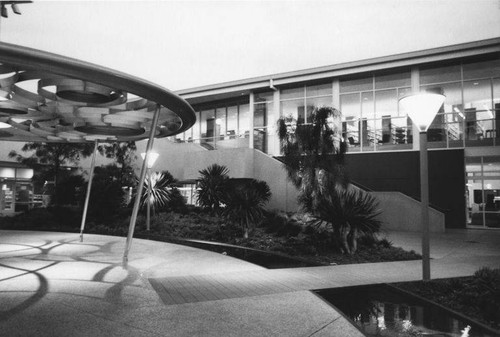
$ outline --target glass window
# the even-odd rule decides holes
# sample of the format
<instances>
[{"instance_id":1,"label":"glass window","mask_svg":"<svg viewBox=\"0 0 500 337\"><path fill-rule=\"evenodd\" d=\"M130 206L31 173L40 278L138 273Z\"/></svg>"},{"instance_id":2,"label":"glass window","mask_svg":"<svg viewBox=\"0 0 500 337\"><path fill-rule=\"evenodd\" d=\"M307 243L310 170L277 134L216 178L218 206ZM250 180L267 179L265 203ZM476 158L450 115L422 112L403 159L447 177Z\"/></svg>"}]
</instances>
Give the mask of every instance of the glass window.
<instances>
[{"instance_id":1,"label":"glass window","mask_svg":"<svg viewBox=\"0 0 500 337\"><path fill-rule=\"evenodd\" d=\"M441 84L438 86L435 85L431 86L421 86L421 90L437 91L441 91L446 97L444 104L440 112L451 112L455 111L454 107L462 107L462 92L460 83L448 83L446 84Z\"/></svg>"},{"instance_id":2,"label":"glass window","mask_svg":"<svg viewBox=\"0 0 500 337\"><path fill-rule=\"evenodd\" d=\"M494 79L493 82L493 100L495 107L495 109L500 110L500 79Z\"/></svg>"},{"instance_id":3,"label":"glass window","mask_svg":"<svg viewBox=\"0 0 500 337\"><path fill-rule=\"evenodd\" d=\"M226 109L225 107L223 108L218 108L216 111L216 122L215 120L216 126L216 131L215 133L218 138L223 139L226 134Z\"/></svg>"},{"instance_id":4,"label":"glass window","mask_svg":"<svg viewBox=\"0 0 500 337\"><path fill-rule=\"evenodd\" d=\"M244 136L245 138L249 137L250 127L249 106L248 104L244 104L239 106L239 132L240 136Z\"/></svg>"},{"instance_id":5,"label":"glass window","mask_svg":"<svg viewBox=\"0 0 500 337\"><path fill-rule=\"evenodd\" d=\"M332 95L332 86L331 82L326 84L317 85L311 86L307 86L306 89L306 95L307 97Z\"/></svg>"},{"instance_id":6,"label":"glass window","mask_svg":"<svg viewBox=\"0 0 500 337\"><path fill-rule=\"evenodd\" d=\"M375 92L375 107L376 117L387 116L397 116L398 108L397 92L395 88L391 90L383 90Z\"/></svg>"},{"instance_id":7,"label":"glass window","mask_svg":"<svg viewBox=\"0 0 500 337\"><path fill-rule=\"evenodd\" d=\"M190 129L184 132L184 140L187 142L191 142L193 138L192 139L192 134L193 130L191 127Z\"/></svg>"},{"instance_id":8,"label":"glass window","mask_svg":"<svg viewBox=\"0 0 500 337\"><path fill-rule=\"evenodd\" d=\"M495 59L497 60L481 61L483 62L465 63L463 65L463 76L464 80L484 78L499 77L500 75L500 59Z\"/></svg>"},{"instance_id":9,"label":"glass window","mask_svg":"<svg viewBox=\"0 0 500 337\"><path fill-rule=\"evenodd\" d=\"M361 96L358 93L354 94L348 94L340 95L340 110L342 114L342 116L347 120L349 116L350 117L359 118L361 114L360 97Z\"/></svg>"},{"instance_id":10,"label":"glass window","mask_svg":"<svg viewBox=\"0 0 500 337\"><path fill-rule=\"evenodd\" d=\"M366 78L347 80L340 80L340 93L354 92L358 91L362 91L373 90L373 79L371 76Z\"/></svg>"},{"instance_id":11,"label":"glass window","mask_svg":"<svg viewBox=\"0 0 500 337\"><path fill-rule=\"evenodd\" d=\"M478 110L486 110L491 109L491 82L488 78L488 80L484 80L468 81L464 82L464 102L465 108L475 108Z\"/></svg>"},{"instance_id":12,"label":"glass window","mask_svg":"<svg viewBox=\"0 0 500 337\"><path fill-rule=\"evenodd\" d=\"M311 113L315 108L326 107L331 107L333 102L332 101L332 97L330 96L328 97L324 97L308 98L307 97L306 102L308 109L308 122L310 122L310 114L309 110L311 110Z\"/></svg>"},{"instance_id":13,"label":"glass window","mask_svg":"<svg viewBox=\"0 0 500 337\"><path fill-rule=\"evenodd\" d=\"M399 99L407 95L411 94L411 92L412 92L410 87L404 87L402 88L398 88L398 99Z\"/></svg>"},{"instance_id":14,"label":"glass window","mask_svg":"<svg viewBox=\"0 0 500 337\"><path fill-rule=\"evenodd\" d=\"M266 125L267 113L267 104L265 103L259 103L254 105L254 127L262 127Z\"/></svg>"},{"instance_id":15,"label":"glass window","mask_svg":"<svg viewBox=\"0 0 500 337\"><path fill-rule=\"evenodd\" d=\"M238 134L238 107L236 106L231 106L227 108L227 135L231 137L232 137Z\"/></svg>"},{"instance_id":16,"label":"glass window","mask_svg":"<svg viewBox=\"0 0 500 337\"><path fill-rule=\"evenodd\" d=\"M367 120L366 118L362 118L360 125L360 131L362 142L363 151L370 151L374 150L374 147L379 137L378 133L376 129L376 120Z\"/></svg>"},{"instance_id":17,"label":"glass window","mask_svg":"<svg viewBox=\"0 0 500 337\"><path fill-rule=\"evenodd\" d=\"M181 133L174 136L174 141L177 142L183 142L184 140L184 133Z\"/></svg>"},{"instance_id":18,"label":"glass window","mask_svg":"<svg viewBox=\"0 0 500 337\"><path fill-rule=\"evenodd\" d=\"M401 116L405 116L408 114L404 111L403 111L402 107L399 103L399 99L410 94L411 94L412 91L411 88L407 87L405 88L398 88L398 115Z\"/></svg>"},{"instance_id":19,"label":"glass window","mask_svg":"<svg viewBox=\"0 0 500 337\"><path fill-rule=\"evenodd\" d=\"M405 71L407 72L402 72L390 74L379 75L375 75L375 89L396 88L396 87L409 86L411 85L411 76L410 71Z\"/></svg>"},{"instance_id":20,"label":"glass window","mask_svg":"<svg viewBox=\"0 0 500 337\"><path fill-rule=\"evenodd\" d=\"M280 98L281 100L299 98L303 98L304 96L304 87L298 87L300 88L285 89L281 91Z\"/></svg>"},{"instance_id":21,"label":"glass window","mask_svg":"<svg viewBox=\"0 0 500 337\"><path fill-rule=\"evenodd\" d=\"M200 125L201 129L201 138L212 138L214 135L214 133L215 109L210 109L212 110L207 110L201 111Z\"/></svg>"},{"instance_id":22,"label":"glass window","mask_svg":"<svg viewBox=\"0 0 500 337\"><path fill-rule=\"evenodd\" d=\"M374 118L374 106L373 93L371 92L365 92L361 94L362 108L362 117L370 119Z\"/></svg>"},{"instance_id":23,"label":"glass window","mask_svg":"<svg viewBox=\"0 0 500 337\"><path fill-rule=\"evenodd\" d=\"M200 118L200 114L199 112L195 112L196 117L196 121L192 128L192 135L193 139L198 140L200 137L200 122L201 124Z\"/></svg>"},{"instance_id":24,"label":"glass window","mask_svg":"<svg viewBox=\"0 0 500 337\"><path fill-rule=\"evenodd\" d=\"M394 136L393 142L396 144L408 144L412 143L412 132L411 121L408 117L405 116L401 117L396 117L391 119L391 124L393 131L393 138Z\"/></svg>"},{"instance_id":25,"label":"glass window","mask_svg":"<svg viewBox=\"0 0 500 337\"><path fill-rule=\"evenodd\" d=\"M34 171L30 168L17 168L17 178L20 179L31 179L33 176Z\"/></svg>"},{"instance_id":26,"label":"glass window","mask_svg":"<svg viewBox=\"0 0 500 337\"><path fill-rule=\"evenodd\" d=\"M299 122L299 118L302 118L302 124L304 121L304 99L298 99L294 100L283 101L281 104L281 116L288 117L290 116L294 118Z\"/></svg>"},{"instance_id":27,"label":"glass window","mask_svg":"<svg viewBox=\"0 0 500 337\"><path fill-rule=\"evenodd\" d=\"M342 135L345 141L347 141L349 147L353 147L360 146L359 131L359 121L357 118L351 117L347 117L343 123L342 121Z\"/></svg>"},{"instance_id":28,"label":"glass window","mask_svg":"<svg viewBox=\"0 0 500 337\"><path fill-rule=\"evenodd\" d=\"M14 178L15 176L15 170L14 168L0 167L0 177L3 178Z\"/></svg>"},{"instance_id":29,"label":"glass window","mask_svg":"<svg viewBox=\"0 0 500 337\"><path fill-rule=\"evenodd\" d=\"M457 81L461 81L461 69L460 65L451 65L453 66L436 67L422 68L420 71L420 85L435 83Z\"/></svg>"}]
</instances>

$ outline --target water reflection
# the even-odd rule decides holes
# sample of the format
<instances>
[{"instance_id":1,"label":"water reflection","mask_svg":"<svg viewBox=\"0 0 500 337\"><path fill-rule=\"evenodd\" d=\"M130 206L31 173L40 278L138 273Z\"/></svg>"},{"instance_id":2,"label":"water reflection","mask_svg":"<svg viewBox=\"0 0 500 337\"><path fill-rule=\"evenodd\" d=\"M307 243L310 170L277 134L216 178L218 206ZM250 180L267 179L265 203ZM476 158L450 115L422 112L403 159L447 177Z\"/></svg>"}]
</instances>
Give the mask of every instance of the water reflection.
<instances>
[{"instance_id":1,"label":"water reflection","mask_svg":"<svg viewBox=\"0 0 500 337\"><path fill-rule=\"evenodd\" d=\"M482 326L458 316L451 312L417 298L411 297L386 285L354 287L336 289L330 289L317 291L318 294L348 316L361 331L368 336L407 337L426 336L461 337L481 337L498 336L495 332L486 330Z\"/></svg>"}]
</instances>

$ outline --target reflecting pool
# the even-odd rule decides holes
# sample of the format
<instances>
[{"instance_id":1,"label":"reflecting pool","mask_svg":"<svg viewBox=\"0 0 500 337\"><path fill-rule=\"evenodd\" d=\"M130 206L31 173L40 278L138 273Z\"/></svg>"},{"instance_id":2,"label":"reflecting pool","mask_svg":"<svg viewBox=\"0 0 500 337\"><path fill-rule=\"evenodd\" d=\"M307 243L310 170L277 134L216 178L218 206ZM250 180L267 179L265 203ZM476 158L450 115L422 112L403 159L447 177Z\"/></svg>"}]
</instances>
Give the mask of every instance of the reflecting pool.
<instances>
[{"instance_id":1,"label":"reflecting pool","mask_svg":"<svg viewBox=\"0 0 500 337\"><path fill-rule=\"evenodd\" d=\"M488 337L499 336L499 334L485 326L418 297L413 296L388 285L374 285L320 290L316 291L318 295L337 308L346 316L351 319L362 332L368 336L412 337L423 336L464 337Z\"/></svg>"}]
</instances>

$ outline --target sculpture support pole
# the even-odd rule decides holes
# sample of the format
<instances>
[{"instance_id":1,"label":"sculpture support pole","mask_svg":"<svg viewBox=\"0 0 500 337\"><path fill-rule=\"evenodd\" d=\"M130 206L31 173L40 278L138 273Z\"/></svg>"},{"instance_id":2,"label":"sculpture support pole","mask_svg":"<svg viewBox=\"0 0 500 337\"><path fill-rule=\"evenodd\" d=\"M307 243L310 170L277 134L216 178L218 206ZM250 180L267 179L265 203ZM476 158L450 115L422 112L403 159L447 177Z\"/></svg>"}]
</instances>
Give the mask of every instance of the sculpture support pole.
<instances>
[{"instance_id":1,"label":"sculpture support pole","mask_svg":"<svg viewBox=\"0 0 500 337\"><path fill-rule=\"evenodd\" d=\"M148 181L147 206L146 228L146 229L149 233L150 229L150 218L151 210L150 212L151 204L150 206L151 198L151 193L152 189L151 182L152 184L151 173L151 168L148 168Z\"/></svg>"},{"instance_id":2,"label":"sculpture support pole","mask_svg":"<svg viewBox=\"0 0 500 337\"><path fill-rule=\"evenodd\" d=\"M146 154L142 166L134 204L132 215L130 221L129 227L123 259L123 267L126 268L128 263L128 255L131 247L133 235L135 228L139 207L147 169L147 165L149 158L150 153L153 146L154 138L156 132L156 128L159 116L160 106L158 105L155 112L151 126L151 132L147 143Z\"/></svg>"},{"instance_id":3,"label":"sculpture support pole","mask_svg":"<svg viewBox=\"0 0 500 337\"><path fill-rule=\"evenodd\" d=\"M93 156L92 157L91 166L89 175L89 179L87 188L85 201L80 230L80 242L83 242L83 233L85 226L86 219L88 208L93 178L95 165L96 155L98 148L98 142L99 141L95 140Z\"/></svg>"}]
</instances>

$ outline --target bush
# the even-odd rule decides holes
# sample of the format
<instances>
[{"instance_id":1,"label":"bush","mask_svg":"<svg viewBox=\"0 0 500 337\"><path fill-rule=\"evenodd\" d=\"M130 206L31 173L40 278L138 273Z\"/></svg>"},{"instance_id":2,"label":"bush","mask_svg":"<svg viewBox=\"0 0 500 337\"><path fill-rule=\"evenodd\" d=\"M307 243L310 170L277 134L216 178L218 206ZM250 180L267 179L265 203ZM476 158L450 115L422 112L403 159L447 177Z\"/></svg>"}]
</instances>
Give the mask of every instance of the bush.
<instances>
[{"instance_id":1,"label":"bush","mask_svg":"<svg viewBox=\"0 0 500 337\"><path fill-rule=\"evenodd\" d=\"M18 229L41 230L68 231L73 232L79 229L81 221L82 210L80 207L68 206L54 206L46 208L35 208L11 217L6 217L2 218L1 225L1 229Z\"/></svg>"},{"instance_id":2,"label":"bush","mask_svg":"<svg viewBox=\"0 0 500 337\"><path fill-rule=\"evenodd\" d=\"M303 225L296 219L290 217L286 214L281 212L267 212L265 217L260 226L265 229L267 233L275 233L280 236L291 237L295 237L301 233L303 229Z\"/></svg>"},{"instance_id":3,"label":"bush","mask_svg":"<svg viewBox=\"0 0 500 337\"><path fill-rule=\"evenodd\" d=\"M243 238L248 238L249 234L263 219L265 212L264 207L271 197L270 189L266 182L253 179L229 179L226 185L227 188L223 197L223 201L226 207L221 211L224 218L234 224L236 224L244 231Z\"/></svg>"},{"instance_id":4,"label":"bush","mask_svg":"<svg viewBox=\"0 0 500 337\"><path fill-rule=\"evenodd\" d=\"M94 177L92 183L91 191L88 214L89 221L105 224L113 221L121 208L123 207L124 193L121 187L120 178L119 180L120 169L114 165L107 165L109 166L96 167Z\"/></svg>"}]
</instances>

